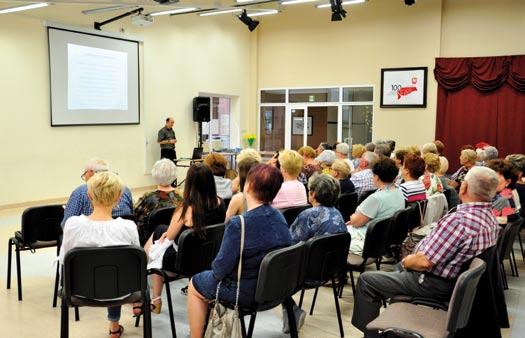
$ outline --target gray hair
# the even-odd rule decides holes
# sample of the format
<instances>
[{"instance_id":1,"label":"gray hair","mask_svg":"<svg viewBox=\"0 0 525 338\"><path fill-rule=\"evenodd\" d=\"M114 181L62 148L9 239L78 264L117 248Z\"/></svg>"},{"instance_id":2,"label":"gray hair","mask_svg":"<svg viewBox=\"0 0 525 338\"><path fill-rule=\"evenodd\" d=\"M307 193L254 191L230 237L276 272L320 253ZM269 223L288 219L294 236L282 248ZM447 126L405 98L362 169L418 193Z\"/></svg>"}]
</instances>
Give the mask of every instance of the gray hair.
<instances>
[{"instance_id":1,"label":"gray hair","mask_svg":"<svg viewBox=\"0 0 525 338\"><path fill-rule=\"evenodd\" d=\"M492 146L487 146L481 151L480 156L480 160L485 161L493 160L498 158L498 149Z\"/></svg>"},{"instance_id":2,"label":"gray hair","mask_svg":"<svg viewBox=\"0 0 525 338\"><path fill-rule=\"evenodd\" d=\"M87 162L85 166L85 170L90 170L96 173L98 172L102 172L110 170L109 169L109 167L107 163L103 160L99 158L92 158Z\"/></svg>"},{"instance_id":3,"label":"gray hair","mask_svg":"<svg viewBox=\"0 0 525 338\"><path fill-rule=\"evenodd\" d=\"M348 144L346 143L340 143L336 145L336 150L342 154L348 156L349 152L350 152L350 148Z\"/></svg>"},{"instance_id":4,"label":"gray hair","mask_svg":"<svg viewBox=\"0 0 525 338\"><path fill-rule=\"evenodd\" d=\"M365 147L367 151L374 152L376 145L375 143L371 142L365 144Z\"/></svg>"},{"instance_id":5,"label":"gray hair","mask_svg":"<svg viewBox=\"0 0 525 338\"><path fill-rule=\"evenodd\" d=\"M320 174L316 173L311 176L308 182L308 188L310 192L315 194L315 200L324 206L329 207L333 207L338 199L340 191L340 187L339 183L336 179L329 175L325 174Z\"/></svg>"},{"instance_id":6,"label":"gray hair","mask_svg":"<svg viewBox=\"0 0 525 338\"><path fill-rule=\"evenodd\" d=\"M161 159L155 163L151 171L152 176L156 183L161 186L169 186L175 181L176 177L176 166L171 160L167 159Z\"/></svg>"},{"instance_id":7,"label":"gray hair","mask_svg":"<svg viewBox=\"0 0 525 338\"><path fill-rule=\"evenodd\" d=\"M378 161L379 157L376 153L368 151L366 151L361 157L361 159L364 159L368 164L367 168L372 168L373 164Z\"/></svg>"},{"instance_id":8,"label":"gray hair","mask_svg":"<svg viewBox=\"0 0 525 338\"><path fill-rule=\"evenodd\" d=\"M438 154L437 146L433 143L425 143L422 147L422 154L431 153Z\"/></svg>"},{"instance_id":9,"label":"gray hair","mask_svg":"<svg viewBox=\"0 0 525 338\"><path fill-rule=\"evenodd\" d=\"M467 193L479 199L479 201L488 202L492 201L496 193L496 189L498 184L498 178L496 172L488 167L477 166L470 169L466 175L464 179L468 186L467 189Z\"/></svg>"},{"instance_id":10,"label":"gray hair","mask_svg":"<svg viewBox=\"0 0 525 338\"><path fill-rule=\"evenodd\" d=\"M334 151L330 150L325 150L321 152L321 153L316 159L316 161L329 165L333 165L331 164L336 160L336 156Z\"/></svg>"},{"instance_id":11,"label":"gray hair","mask_svg":"<svg viewBox=\"0 0 525 338\"><path fill-rule=\"evenodd\" d=\"M374 152L379 155L382 156L390 157L392 151L389 144L385 143L381 143L376 145Z\"/></svg>"},{"instance_id":12,"label":"gray hair","mask_svg":"<svg viewBox=\"0 0 525 338\"><path fill-rule=\"evenodd\" d=\"M505 159L511 162L519 171L524 172L525 170L525 155L519 154L511 154L507 156L506 157Z\"/></svg>"}]
</instances>

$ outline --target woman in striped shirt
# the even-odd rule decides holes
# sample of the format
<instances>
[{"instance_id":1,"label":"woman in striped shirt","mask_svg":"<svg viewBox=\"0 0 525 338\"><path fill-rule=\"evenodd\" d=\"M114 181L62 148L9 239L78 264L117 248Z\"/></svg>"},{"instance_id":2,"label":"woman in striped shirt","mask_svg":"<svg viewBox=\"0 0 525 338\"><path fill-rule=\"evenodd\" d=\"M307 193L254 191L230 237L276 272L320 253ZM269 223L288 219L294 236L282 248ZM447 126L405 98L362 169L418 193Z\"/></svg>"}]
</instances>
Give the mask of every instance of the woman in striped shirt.
<instances>
[{"instance_id":1,"label":"woman in striped shirt","mask_svg":"<svg viewBox=\"0 0 525 338\"><path fill-rule=\"evenodd\" d=\"M414 154L409 154L405 156L404 161L402 173L403 173L404 183L400 184L399 186L407 203L410 203L427 199L425 187L423 183L419 181L419 177L423 175L425 171L425 161L420 157Z\"/></svg>"}]
</instances>

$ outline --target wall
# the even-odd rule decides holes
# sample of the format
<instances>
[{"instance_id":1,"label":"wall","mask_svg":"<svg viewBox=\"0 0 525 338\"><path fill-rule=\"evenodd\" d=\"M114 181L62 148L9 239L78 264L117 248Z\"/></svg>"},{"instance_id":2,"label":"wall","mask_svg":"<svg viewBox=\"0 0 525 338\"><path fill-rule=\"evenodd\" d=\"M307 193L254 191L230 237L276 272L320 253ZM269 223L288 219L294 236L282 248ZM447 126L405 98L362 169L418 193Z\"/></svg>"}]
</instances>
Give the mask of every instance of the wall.
<instances>
[{"instance_id":1,"label":"wall","mask_svg":"<svg viewBox=\"0 0 525 338\"><path fill-rule=\"evenodd\" d=\"M113 13L96 16L84 16L79 12L85 7L56 5L49 8L2 16L0 23L0 62L3 66L0 97L2 103L0 118L0 140L2 147L0 153L0 206L10 204L68 196L74 187L79 184L84 164L90 158L96 156L106 159L130 187L139 187L153 184L148 172L160 153L156 140L156 131L163 126L166 115L175 116L179 157L189 157L196 141L196 129L191 113L192 98L202 92L232 95L232 114L236 123L232 125L232 139L238 142L240 130L245 129L251 119L240 119L241 115L256 116L250 90L255 87L252 68L253 48L248 30L231 16L202 18L195 15L157 18L154 25L144 28L132 27L128 18L107 26L104 30L116 31L123 27L129 34L143 37L144 43L141 49L142 69L142 109L141 124L136 126L50 127L47 37L41 20L46 19L79 26L91 26L93 21L111 17ZM179 176L183 176L185 171L179 170Z\"/></svg>"}]
</instances>

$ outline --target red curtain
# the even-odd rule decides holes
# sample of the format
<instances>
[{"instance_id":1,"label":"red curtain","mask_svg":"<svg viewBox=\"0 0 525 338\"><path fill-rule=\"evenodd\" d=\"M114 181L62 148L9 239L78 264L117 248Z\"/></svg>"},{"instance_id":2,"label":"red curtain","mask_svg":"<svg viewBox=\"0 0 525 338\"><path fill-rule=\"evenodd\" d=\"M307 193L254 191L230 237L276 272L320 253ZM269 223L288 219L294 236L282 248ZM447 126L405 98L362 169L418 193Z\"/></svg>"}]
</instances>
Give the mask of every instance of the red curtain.
<instances>
[{"instance_id":1,"label":"red curtain","mask_svg":"<svg viewBox=\"0 0 525 338\"><path fill-rule=\"evenodd\" d=\"M444 152L450 163L450 169L455 171L459 166L459 150L463 145L476 143L483 141L495 146L499 151L500 157L513 153L525 153L525 55L519 56L486 57L470 58L437 58L434 74L438 84L438 91L436 119L436 139L442 140L447 145Z\"/></svg>"}]
</instances>

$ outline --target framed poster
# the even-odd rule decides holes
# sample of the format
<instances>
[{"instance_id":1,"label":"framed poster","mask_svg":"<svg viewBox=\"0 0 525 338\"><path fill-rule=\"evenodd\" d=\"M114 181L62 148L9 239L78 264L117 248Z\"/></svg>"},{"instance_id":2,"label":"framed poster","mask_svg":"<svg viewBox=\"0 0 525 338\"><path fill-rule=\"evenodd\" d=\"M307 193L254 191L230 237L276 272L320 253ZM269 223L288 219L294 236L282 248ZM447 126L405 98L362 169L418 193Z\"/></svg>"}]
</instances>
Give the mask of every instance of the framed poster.
<instances>
[{"instance_id":1,"label":"framed poster","mask_svg":"<svg viewBox=\"0 0 525 338\"><path fill-rule=\"evenodd\" d=\"M304 129L304 118L302 117L293 117L292 120L292 135L303 135ZM307 129L307 135L311 136L313 132L312 128L313 124L313 118L312 116L308 116Z\"/></svg>"},{"instance_id":2,"label":"framed poster","mask_svg":"<svg viewBox=\"0 0 525 338\"><path fill-rule=\"evenodd\" d=\"M265 132L270 135L273 129L273 111L271 110L266 110L264 114L264 118Z\"/></svg>"},{"instance_id":3,"label":"framed poster","mask_svg":"<svg viewBox=\"0 0 525 338\"><path fill-rule=\"evenodd\" d=\"M412 68L391 68L381 69L381 94L380 107L385 108L426 108L427 74L429 68L425 67L414 67Z\"/></svg>"}]
</instances>

